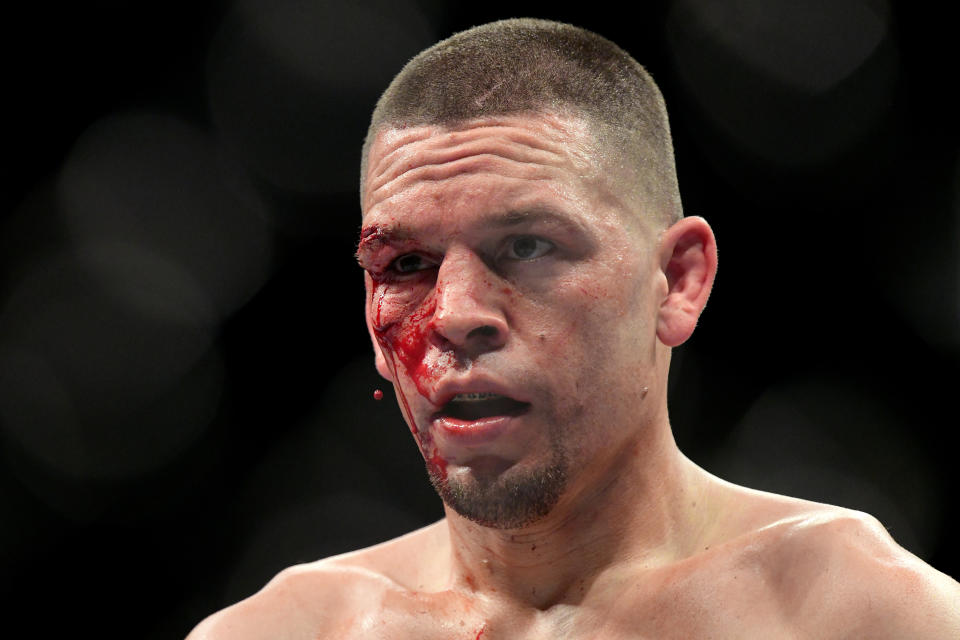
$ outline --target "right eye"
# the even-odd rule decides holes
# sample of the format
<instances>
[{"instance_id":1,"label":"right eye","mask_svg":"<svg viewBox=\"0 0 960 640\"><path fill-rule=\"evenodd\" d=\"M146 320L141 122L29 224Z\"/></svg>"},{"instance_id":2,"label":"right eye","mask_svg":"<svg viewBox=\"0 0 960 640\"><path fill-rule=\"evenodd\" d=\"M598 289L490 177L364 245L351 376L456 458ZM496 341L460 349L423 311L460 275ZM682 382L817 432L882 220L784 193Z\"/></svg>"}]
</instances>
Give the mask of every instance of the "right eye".
<instances>
[{"instance_id":1,"label":"right eye","mask_svg":"<svg viewBox=\"0 0 960 640\"><path fill-rule=\"evenodd\" d=\"M422 255L414 253L400 255L391 263L389 269L399 274L408 274L432 268L437 264Z\"/></svg>"}]
</instances>

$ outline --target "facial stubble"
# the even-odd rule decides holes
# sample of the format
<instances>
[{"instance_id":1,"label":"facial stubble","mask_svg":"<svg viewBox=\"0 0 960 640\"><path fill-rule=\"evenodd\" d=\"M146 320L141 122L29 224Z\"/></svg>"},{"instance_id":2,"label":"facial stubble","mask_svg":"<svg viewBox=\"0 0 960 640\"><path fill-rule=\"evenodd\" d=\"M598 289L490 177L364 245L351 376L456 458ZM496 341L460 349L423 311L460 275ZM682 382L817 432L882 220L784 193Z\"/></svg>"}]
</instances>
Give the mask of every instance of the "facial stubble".
<instances>
[{"instance_id":1,"label":"facial stubble","mask_svg":"<svg viewBox=\"0 0 960 640\"><path fill-rule=\"evenodd\" d=\"M429 465L427 467L431 483L445 504L462 516L483 526L498 529L517 529L532 523L547 515L558 502L566 485L568 474L568 459L557 437L553 437L551 444L552 455L546 462L531 468L510 467L500 473L488 474L471 472L448 476Z\"/></svg>"}]
</instances>

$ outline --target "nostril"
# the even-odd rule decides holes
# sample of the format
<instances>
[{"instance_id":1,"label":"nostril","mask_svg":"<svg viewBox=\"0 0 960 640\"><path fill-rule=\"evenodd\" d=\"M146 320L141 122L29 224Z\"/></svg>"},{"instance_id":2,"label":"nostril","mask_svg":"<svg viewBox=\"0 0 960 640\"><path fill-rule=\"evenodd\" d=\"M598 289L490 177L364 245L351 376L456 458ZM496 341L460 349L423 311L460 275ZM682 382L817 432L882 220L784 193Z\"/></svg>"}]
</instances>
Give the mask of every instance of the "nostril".
<instances>
[{"instance_id":1,"label":"nostril","mask_svg":"<svg viewBox=\"0 0 960 640\"><path fill-rule=\"evenodd\" d=\"M495 327L488 325L484 325L479 327L478 327L469 332L468 337L493 337L497 335L498 331Z\"/></svg>"}]
</instances>

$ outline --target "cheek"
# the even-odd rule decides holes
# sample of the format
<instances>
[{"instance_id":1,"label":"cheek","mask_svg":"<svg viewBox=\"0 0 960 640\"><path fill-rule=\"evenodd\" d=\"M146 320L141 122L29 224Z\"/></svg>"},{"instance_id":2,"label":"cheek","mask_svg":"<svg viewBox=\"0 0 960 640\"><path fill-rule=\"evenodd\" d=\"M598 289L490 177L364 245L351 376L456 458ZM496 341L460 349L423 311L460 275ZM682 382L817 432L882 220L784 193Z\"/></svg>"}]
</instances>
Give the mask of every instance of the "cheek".
<instances>
[{"instance_id":1,"label":"cheek","mask_svg":"<svg viewBox=\"0 0 960 640\"><path fill-rule=\"evenodd\" d=\"M376 332L383 333L418 312L431 297L433 284L425 279L421 282L409 282L400 287L394 283L384 282L371 278L369 289L368 313L372 329Z\"/></svg>"},{"instance_id":2,"label":"cheek","mask_svg":"<svg viewBox=\"0 0 960 640\"><path fill-rule=\"evenodd\" d=\"M436 306L436 297L431 286L398 292L387 284L373 281L368 302L368 314L372 332L391 371L401 408L433 476L446 479L447 461L440 455L429 434L416 421L399 375L402 369L413 382L421 395L428 396L429 385L438 376L437 365L431 366L427 363L430 329Z\"/></svg>"},{"instance_id":3,"label":"cheek","mask_svg":"<svg viewBox=\"0 0 960 640\"><path fill-rule=\"evenodd\" d=\"M436 307L436 297L432 286L425 283L399 287L374 281L371 290L368 310L372 331L395 377L402 372L397 370L398 364L413 382L421 395L427 396L430 384L439 374L436 363L428 364L427 357L431 332L430 327Z\"/></svg>"},{"instance_id":4,"label":"cheek","mask_svg":"<svg viewBox=\"0 0 960 640\"><path fill-rule=\"evenodd\" d=\"M544 323L534 329L537 333L536 350L540 366L553 367L558 363L566 363L571 379L567 384L572 394L603 397L607 391L630 386L631 380L641 376L653 362L650 345L655 343L655 326L649 319L649 308L637 286L625 279L611 279L602 281L577 280L569 282L559 293L558 306L545 308L539 313Z\"/></svg>"}]
</instances>

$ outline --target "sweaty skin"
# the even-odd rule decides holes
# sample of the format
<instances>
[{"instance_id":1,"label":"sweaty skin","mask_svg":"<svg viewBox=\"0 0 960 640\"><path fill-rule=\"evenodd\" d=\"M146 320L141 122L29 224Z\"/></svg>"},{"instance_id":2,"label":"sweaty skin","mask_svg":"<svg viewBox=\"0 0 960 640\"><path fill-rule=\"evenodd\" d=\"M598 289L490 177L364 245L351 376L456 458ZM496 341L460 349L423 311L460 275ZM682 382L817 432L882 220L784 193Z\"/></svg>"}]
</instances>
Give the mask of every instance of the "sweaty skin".
<instances>
[{"instance_id":1,"label":"sweaty skin","mask_svg":"<svg viewBox=\"0 0 960 640\"><path fill-rule=\"evenodd\" d=\"M445 520L384 544L285 570L256 595L206 619L189 640L292 638L474 639L761 638L960 638L960 585L897 546L879 523L867 514L738 487L711 476L684 457L674 444L666 408L666 382L671 350L689 337L708 296L716 268L716 247L710 227L701 218L686 218L666 229L650 227L640 204L611 185L585 123L573 116L543 113L474 121L452 130L430 125L381 132L371 150L358 259L366 271L367 319L380 373L390 381L433 481L447 501ZM480 416L449 409L458 393L508 397L503 410ZM512 499L509 487L544 486L543 494Z\"/></svg>"}]
</instances>

